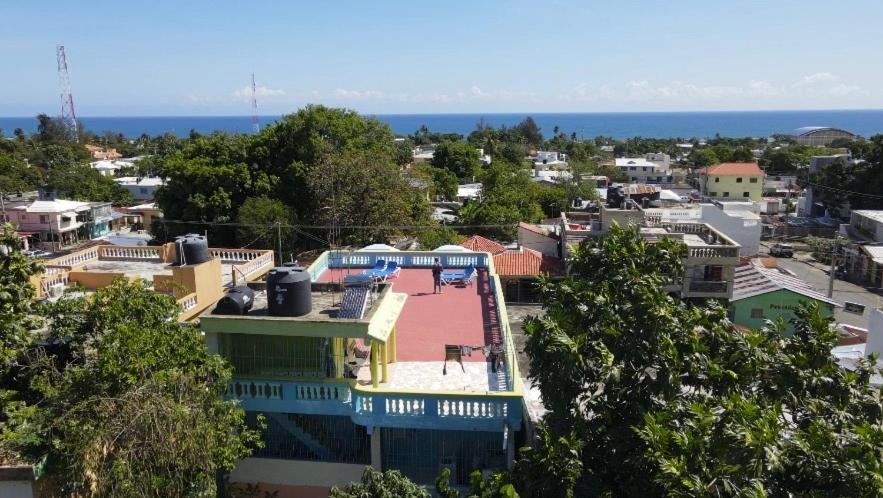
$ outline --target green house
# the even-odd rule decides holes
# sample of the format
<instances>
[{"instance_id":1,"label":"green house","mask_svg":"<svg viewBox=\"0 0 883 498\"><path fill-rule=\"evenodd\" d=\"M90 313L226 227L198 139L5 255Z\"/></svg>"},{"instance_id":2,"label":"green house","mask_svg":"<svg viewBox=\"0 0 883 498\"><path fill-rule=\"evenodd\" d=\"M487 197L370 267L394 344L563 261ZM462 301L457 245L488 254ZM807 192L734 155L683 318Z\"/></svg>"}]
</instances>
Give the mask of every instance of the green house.
<instances>
[{"instance_id":1,"label":"green house","mask_svg":"<svg viewBox=\"0 0 883 498\"><path fill-rule=\"evenodd\" d=\"M816 302L824 316L833 316L834 308L840 305L798 278L777 268L766 268L752 263L736 267L734 275L733 296L730 302L730 319L737 325L749 328L762 328L768 319L775 321L782 317L788 334L793 334L793 325L789 322L795 316L794 312L802 302Z\"/></svg>"}]
</instances>

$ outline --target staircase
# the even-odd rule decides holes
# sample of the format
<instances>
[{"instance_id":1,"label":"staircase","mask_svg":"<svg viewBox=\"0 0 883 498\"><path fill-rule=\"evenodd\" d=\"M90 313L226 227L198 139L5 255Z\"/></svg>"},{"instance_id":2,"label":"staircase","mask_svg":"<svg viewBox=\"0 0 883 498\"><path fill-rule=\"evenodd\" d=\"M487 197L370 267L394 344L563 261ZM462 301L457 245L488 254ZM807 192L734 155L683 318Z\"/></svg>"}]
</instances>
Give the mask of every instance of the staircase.
<instances>
[{"instance_id":1,"label":"staircase","mask_svg":"<svg viewBox=\"0 0 883 498\"><path fill-rule=\"evenodd\" d=\"M272 412L267 412L263 414L269 419L276 423L292 435L300 442L314 453L323 461L330 461L332 456L331 451L290 419L288 414Z\"/></svg>"}]
</instances>

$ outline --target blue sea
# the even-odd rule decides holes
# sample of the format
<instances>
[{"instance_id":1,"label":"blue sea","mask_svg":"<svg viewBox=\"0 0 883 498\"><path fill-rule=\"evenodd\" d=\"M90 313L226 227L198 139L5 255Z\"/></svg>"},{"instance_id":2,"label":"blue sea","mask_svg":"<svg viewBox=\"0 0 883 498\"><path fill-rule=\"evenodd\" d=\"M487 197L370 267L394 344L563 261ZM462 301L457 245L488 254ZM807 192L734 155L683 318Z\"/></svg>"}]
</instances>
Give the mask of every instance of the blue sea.
<instances>
[{"instance_id":1,"label":"blue sea","mask_svg":"<svg viewBox=\"0 0 883 498\"><path fill-rule=\"evenodd\" d=\"M480 121L495 127L502 125L513 126L530 114L535 120L546 137L551 136L555 127L567 134L575 133L580 138L593 138L600 135L621 139L636 136L662 138L708 138L717 134L730 137L765 137L775 133L787 133L802 126L833 126L867 137L883 132L883 109L877 110L769 111L582 113L435 114L379 114L374 117L389 124L395 134L404 135L412 133L424 125L434 132L447 132L468 135ZM252 131L252 118L248 116L196 116L146 117L81 117L80 121L87 129L99 134L110 130L131 137L169 133L184 137L192 130L202 133L217 131L247 133ZM6 136L10 136L15 128L21 128L30 134L36 130L36 119L32 117L0 117L0 128ZM282 116L261 116L260 120L262 127L271 124Z\"/></svg>"}]
</instances>

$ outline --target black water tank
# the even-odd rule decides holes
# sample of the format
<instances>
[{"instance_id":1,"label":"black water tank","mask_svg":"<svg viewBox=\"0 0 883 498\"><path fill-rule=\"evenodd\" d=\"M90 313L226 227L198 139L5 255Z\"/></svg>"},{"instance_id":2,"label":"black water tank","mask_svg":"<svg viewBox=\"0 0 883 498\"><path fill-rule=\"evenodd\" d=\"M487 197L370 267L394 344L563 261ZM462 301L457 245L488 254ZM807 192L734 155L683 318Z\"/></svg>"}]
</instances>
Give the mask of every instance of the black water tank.
<instances>
[{"instance_id":1,"label":"black water tank","mask_svg":"<svg viewBox=\"0 0 883 498\"><path fill-rule=\"evenodd\" d=\"M193 265L203 263L212 258L209 253L207 240L204 236L196 234L189 234L175 238L176 250L176 263L180 265Z\"/></svg>"},{"instance_id":2,"label":"black water tank","mask_svg":"<svg viewBox=\"0 0 883 498\"><path fill-rule=\"evenodd\" d=\"M212 314L237 315L243 315L251 309L254 301L254 291L249 287L245 285L241 285L233 288L223 297L218 301Z\"/></svg>"},{"instance_id":3,"label":"black water tank","mask_svg":"<svg viewBox=\"0 0 883 498\"><path fill-rule=\"evenodd\" d=\"M269 271L266 281L267 285L267 297L269 314L276 316L300 316L308 314L312 310L311 293L311 281L309 273L303 267L277 267Z\"/></svg>"}]
</instances>

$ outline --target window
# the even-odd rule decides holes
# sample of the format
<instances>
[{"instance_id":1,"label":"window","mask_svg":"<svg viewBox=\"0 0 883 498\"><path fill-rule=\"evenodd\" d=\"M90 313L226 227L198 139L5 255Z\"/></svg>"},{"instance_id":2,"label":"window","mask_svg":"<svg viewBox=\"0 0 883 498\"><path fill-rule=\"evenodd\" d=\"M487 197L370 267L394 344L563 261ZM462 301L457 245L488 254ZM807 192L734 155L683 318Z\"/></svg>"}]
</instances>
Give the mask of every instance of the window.
<instances>
[{"instance_id":1,"label":"window","mask_svg":"<svg viewBox=\"0 0 883 498\"><path fill-rule=\"evenodd\" d=\"M27 221L27 214L23 213L20 216L20 221L24 222Z\"/></svg>"},{"instance_id":2,"label":"window","mask_svg":"<svg viewBox=\"0 0 883 498\"><path fill-rule=\"evenodd\" d=\"M729 197L730 196L729 194L731 193L727 192L723 192L723 195L721 196L725 197Z\"/></svg>"},{"instance_id":3,"label":"window","mask_svg":"<svg viewBox=\"0 0 883 498\"><path fill-rule=\"evenodd\" d=\"M743 178L741 177L737 177L736 180L737 183L741 183L743 182Z\"/></svg>"},{"instance_id":4,"label":"window","mask_svg":"<svg viewBox=\"0 0 883 498\"><path fill-rule=\"evenodd\" d=\"M642 167L642 171L646 172L647 170L647 168L646 167Z\"/></svg>"},{"instance_id":5,"label":"window","mask_svg":"<svg viewBox=\"0 0 883 498\"><path fill-rule=\"evenodd\" d=\"M751 183L756 183L758 182L758 178L754 177L755 178L750 178L749 181Z\"/></svg>"},{"instance_id":6,"label":"window","mask_svg":"<svg viewBox=\"0 0 883 498\"><path fill-rule=\"evenodd\" d=\"M763 313L763 309L757 308L753 308L750 312L752 320L753 319L763 319L764 317Z\"/></svg>"},{"instance_id":7,"label":"window","mask_svg":"<svg viewBox=\"0 0 883 498\"><path fill-rule=\"evenodd\" d=\"M743 192L743 197L747 198L750 197L750 192Z\"/></svg>"},{"instance_id":8,"label":"window","mask_svg":"<svg viewBox=\"0 0 883 498\"><path fill-rule=\"evenodd\" d=\"M144 187L140 187L139 192L140 190L140 194L144 195L148 194L148 188Z\"/></svg>"},{"instance_id":9,"label":"window","mask_svg":"<svg viewBox=\"0 0 883 498\"><path fill-rule=\"evenodd\" d=\"M633 182L637 182L638 178L637 180L637 177L631 177L631 181Z\"/></svg>"},{"instance_id":10,"label":"window","mask_svg":"<svg viewBox=\"0 0 883 498\"><path fill-rule=\"evenodd\" d=\"M719 183L720 179L719 177L715 177L714 181L715 183Z\"/></svg>"},{"instance_id":11,"label":"window","mask_svg":"<svg viewBox=\"0 0 883 498\"><path fill-rule=\"evenodd\" d=\"M715 197L717 196L717 192L710 192L709 195L711 197Z\"/></svg>"},{"instance_id":12,"label":"window","mask_svg":"<svg viewBox=\"0 0 883 498\"><path fill-rule=\"evenodd\" d=\"M40 223L43 224L49 224L49 216L47 215L40 215L39 218Z\"/></svg>"}]
</instances>

